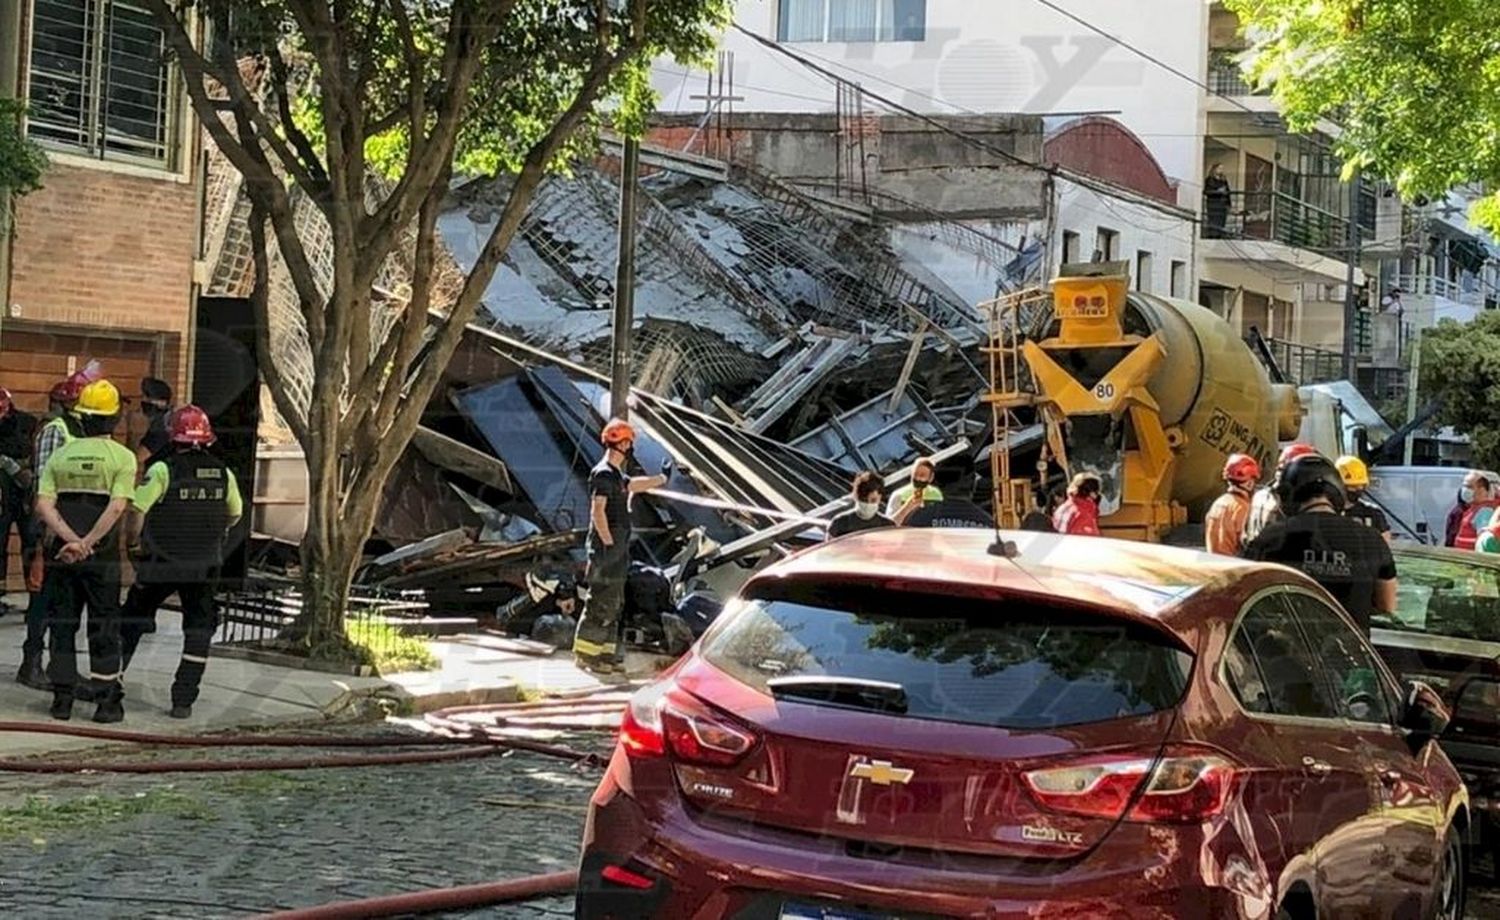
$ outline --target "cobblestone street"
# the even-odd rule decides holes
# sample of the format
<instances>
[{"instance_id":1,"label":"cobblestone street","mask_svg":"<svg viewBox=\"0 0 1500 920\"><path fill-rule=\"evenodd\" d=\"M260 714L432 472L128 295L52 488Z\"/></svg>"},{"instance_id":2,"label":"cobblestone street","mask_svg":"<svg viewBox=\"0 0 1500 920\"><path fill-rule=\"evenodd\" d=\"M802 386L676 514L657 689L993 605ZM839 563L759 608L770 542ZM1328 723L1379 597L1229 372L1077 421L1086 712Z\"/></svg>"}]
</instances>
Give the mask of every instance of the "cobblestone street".
<instances>
[{"instance_id":1,"label":"cobblestone street","mask_svg":"<svg viewBox=\"0 0 1500 920\"><path fill-rule=\"evenodd\" d=\"M533 754L515 754L443 764L262 773L153 776L96 775L52 777L9 775L0 779L0 900L9 916L31 918L217 918L437 887L483 882L571 868L575 864L587 800L599 773ZM571 899L552 899L475 915L528 918L571 916ZM194 752L164 751L161 760L211 755Z\"/></svg>"},{"instance_id":2,"label":"cobblestone street","mask_svg":"<svg viewBox=\"0 0 1500 920\"><path fill-rule=\"evenodd\" d=\"M9 916L41 920L88 917L172 920L241 917L260 912L437 887L484 882L568 869L575 864L586 804L599 773L550 758L522 753L441 764L229 774L0 776L0 900ZM559 918L571 916L571 898L557 898L447 917ZM170 760L240 756L285 756L289 752L161 751L128 755L116 749L96 756ZM1488 886L1472 893L1469 918L1500 917L1500 891ZM596 736L570 743L597 747L605 741Z\"/></svg>"}]
</instances>

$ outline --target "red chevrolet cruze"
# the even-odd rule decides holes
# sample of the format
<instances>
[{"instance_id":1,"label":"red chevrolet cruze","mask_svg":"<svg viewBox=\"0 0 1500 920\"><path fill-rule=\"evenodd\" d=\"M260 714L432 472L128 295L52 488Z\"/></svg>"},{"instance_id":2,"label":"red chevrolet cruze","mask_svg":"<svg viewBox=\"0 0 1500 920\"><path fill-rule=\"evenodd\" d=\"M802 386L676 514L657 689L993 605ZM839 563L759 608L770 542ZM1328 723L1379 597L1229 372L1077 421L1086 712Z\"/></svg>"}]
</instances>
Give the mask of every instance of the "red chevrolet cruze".
<instances>
[{"instance_id":1,"label":"red chevrolet cruze","mask_svg":"<svg viewBox=\"0 0 1500 920\"><path fill-rule=\"evenodd\" d=\"M1011 554L980 531L888 530L853 535L795 556L757 575L686 658L631 701L607 775L593 797L582 854L578 917L804 920L952 917L1460 918L1468 796L1434 738L1447 720L1441 702L1423 685L1400 686L1342 611L1319 587L1289 569L1111 540L1014 533Z\"/></svg>"}]
</instances>

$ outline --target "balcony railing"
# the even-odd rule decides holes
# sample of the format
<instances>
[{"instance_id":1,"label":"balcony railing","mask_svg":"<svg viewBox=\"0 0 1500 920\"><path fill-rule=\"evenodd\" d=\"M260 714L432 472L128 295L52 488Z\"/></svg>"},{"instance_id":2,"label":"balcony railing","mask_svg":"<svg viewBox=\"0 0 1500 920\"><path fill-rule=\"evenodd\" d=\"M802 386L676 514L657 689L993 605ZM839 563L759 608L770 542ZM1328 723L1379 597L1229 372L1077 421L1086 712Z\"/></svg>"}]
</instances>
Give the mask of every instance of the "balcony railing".
<instances>
[{"instance_id":1,"label":"balcony railing","mask_svg":"<svg viewBox=\"0 0 1500 920\"><path fill-rule=\"evenodd\" d=\"M1233 192L1226 195L1205 195L1202 226L1204 237L1210 239L1234 239L1268 241L1320 252L1341 259L1348 252L1348 219L1283 193L1267 192Z\"/></svg>"},{"instance_id":2,"label":"balcony railing","mask_svg":"<svg viewBox=\"0 0 1500 920\"><path fill-rule=\"evenodd\" d=\"M1436 296L1445 298L1464 305L1479 306L1483 305L1483 295L1476 285L1473 290L1465 290L1461 282L1434 275L1401 274L1396 277L1395 282L1403 293L1421 296Z\"/></svg>"},{"instance_id":3,"label":"balcony railing","mask_svg":"<svg viewBox=\"0 0 1500 920\"><path fill-rule=\"evenodd\" d=\"M1208 87L1213 94L1224 96L1239 96L1266 95L1268 91L1255 89L1245 80L1242 69L1234 59L1240 52L1236 50L1217 49L1210 52L1208 72Z\"/></svg>"},{"instance_id":4,"label":"balcony railing","mask_svg":"<svg viewBox=\"0 0 1500 920\"><path fill-rule=\"evenodd\" d=\"M1300 386L1339 380L1343 378L1343 358L1339 352L1289 341L1266 338L1263 343L1289 383ZM1252 334L1245 339L1254 348L1256 337Z\"/></svg>"}]
</instances>

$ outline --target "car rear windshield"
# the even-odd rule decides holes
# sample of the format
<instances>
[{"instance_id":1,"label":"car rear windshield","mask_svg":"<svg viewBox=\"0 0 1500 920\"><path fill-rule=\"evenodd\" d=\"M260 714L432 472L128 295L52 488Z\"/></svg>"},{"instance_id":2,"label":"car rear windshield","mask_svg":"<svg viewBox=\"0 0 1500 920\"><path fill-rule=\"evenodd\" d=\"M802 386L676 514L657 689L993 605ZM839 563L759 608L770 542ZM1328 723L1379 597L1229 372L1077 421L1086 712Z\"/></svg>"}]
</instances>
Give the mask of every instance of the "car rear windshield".
<instances>
[{"instance_id":1,"label":"car rear windshield","mask_svg":"<svg viewBox=\"0 0 1500 920\"><path fill-rule=\"evenodd\" d=\"M781 585L759 589L708 637L700 652L707 661L744 683L768 693L773 678L818 676L899 684L906 694L906 717L1016 729L1045 729L1149 714L1172 707L1182 698L1194 658L1157 631L1102 612L1095 614L1019 599L984 600L844 585Z\"/></svg>"}]
</instances>

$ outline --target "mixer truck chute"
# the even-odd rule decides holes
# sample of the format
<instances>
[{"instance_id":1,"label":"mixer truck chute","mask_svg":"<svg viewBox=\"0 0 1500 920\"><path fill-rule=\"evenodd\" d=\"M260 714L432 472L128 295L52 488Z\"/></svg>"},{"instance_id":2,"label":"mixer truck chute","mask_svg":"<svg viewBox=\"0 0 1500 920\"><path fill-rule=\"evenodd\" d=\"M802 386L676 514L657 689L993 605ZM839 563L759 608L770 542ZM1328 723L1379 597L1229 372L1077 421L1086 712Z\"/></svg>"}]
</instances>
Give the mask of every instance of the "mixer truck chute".
<instances>
[{"instance_id":1,"label":"mixer truck chute","mask_svg":"<svg viewBox=\"0 0 1500 920\"><path fill-rule=\"evenodd\" d=\"M1042 332L1016 344L1030 377L1029 397L1046 427L1051 454L1069 475L1091 471L1104 482L1100 526L1108 536L1155 541L1189 520L1198 520L1222 488L1220 472L1227 455L1245 452L1270 469L1280 440L1296 436L1301 412L1294 387L1272 383L1265 369L1224 319L1197 304L1128 290L1128 263L1064 265L1052 288L1052 317Z\"/></svg>"}]
</instances>

